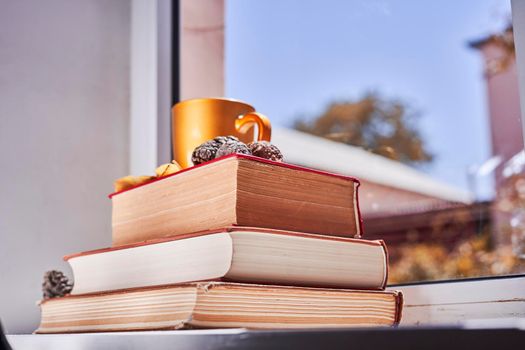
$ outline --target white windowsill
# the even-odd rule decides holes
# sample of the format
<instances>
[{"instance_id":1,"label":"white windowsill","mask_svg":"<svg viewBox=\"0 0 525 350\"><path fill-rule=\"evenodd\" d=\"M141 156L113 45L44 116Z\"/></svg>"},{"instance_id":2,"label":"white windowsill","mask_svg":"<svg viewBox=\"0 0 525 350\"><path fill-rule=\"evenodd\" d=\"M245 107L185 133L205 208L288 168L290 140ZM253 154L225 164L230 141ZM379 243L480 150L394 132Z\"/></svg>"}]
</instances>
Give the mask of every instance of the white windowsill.
<instances>
[{"instance_id":1,"label":"white windowsill","mask_svg":"<svg viewBox=\"0 0 525 350\"><path fill-rule=\"evenodd\" d=\"M498 277L491 277L479 279L424 283L420 284L394 286L387 288L401 290L404 295L404 305L401 326L434 325L462 325L466 322L470 322L478 320L508 319L525 318L525 275L520 276Z\"/></svg>"}]
</instances>

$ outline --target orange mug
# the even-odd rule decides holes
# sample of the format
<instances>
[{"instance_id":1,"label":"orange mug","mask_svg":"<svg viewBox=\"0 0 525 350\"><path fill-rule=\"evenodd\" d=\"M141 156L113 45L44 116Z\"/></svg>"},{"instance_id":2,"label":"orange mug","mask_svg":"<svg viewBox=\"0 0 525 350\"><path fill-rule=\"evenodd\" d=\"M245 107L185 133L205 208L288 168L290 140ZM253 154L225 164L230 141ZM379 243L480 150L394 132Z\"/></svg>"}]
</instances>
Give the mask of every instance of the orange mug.
<instances>
[{"instance_id":1,"label":"orange mug","mask_svg":"<svg viewBox=\"0 0 525 350\"><path fill-rule=\"evenodd\" d=\"M244 102L222 98L201 98L183 101L174 105L172 109L172 144L174 160L178 162L183 169L192 166L191 156L194 149L201 144L218 136L225 136L232 135L237 137L242 141L246 143L252 142L254 138L253 126L257 124L257 140L271 141L271 124L269 119L261 113L256 112L254 107Z\"/></svg>"}]
</instances>

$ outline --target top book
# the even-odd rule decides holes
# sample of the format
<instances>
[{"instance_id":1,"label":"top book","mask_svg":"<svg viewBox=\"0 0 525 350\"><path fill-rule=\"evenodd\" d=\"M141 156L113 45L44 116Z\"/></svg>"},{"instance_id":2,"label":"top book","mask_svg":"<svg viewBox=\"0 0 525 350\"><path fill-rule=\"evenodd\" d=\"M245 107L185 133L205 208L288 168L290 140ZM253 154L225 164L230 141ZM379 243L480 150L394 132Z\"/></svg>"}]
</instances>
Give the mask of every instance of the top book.
<instances>
[{"instance_id":1,"label":"top book","mask_svg":"<svg viewBox=\"0 0 525 350\"><path fill-rule=\"evenodd\" d=\"M177 173L131 189L111 194L113 209L112 218L113 246L140 242L199 231L213 230L229 226L247 226L305 232L334 236L361 237L362 225L358 202L358 179L267 160L253 156L234 154L183 170Z\"/></svg>"}]
</instances>

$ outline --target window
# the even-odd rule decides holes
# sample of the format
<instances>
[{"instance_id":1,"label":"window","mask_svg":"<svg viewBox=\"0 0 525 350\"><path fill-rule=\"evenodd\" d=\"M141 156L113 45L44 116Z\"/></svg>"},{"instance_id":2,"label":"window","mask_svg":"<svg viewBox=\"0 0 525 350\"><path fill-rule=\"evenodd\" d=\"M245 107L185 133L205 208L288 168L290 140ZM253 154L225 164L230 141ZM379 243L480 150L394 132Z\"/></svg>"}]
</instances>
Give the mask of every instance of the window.
<instances>
[{"instance_id":1,"label":"window","mask_svg":"<svg viewBox=\"0 0 525 350\"><path fill-rule=\"evenodd\" d=\"M282 148L289 162L357 176L362 180L360 195L366 237L386 240L391 256L391 283L521 273L525 272L525 187L523 142L510 1L448 1L444 2L396 1L285 1L227 0L225 12L225 96L247 101L269 116L275 128L273 141ZM307 141L316 146L302 152L300 145Z\"/></svg>"}]
</instances>

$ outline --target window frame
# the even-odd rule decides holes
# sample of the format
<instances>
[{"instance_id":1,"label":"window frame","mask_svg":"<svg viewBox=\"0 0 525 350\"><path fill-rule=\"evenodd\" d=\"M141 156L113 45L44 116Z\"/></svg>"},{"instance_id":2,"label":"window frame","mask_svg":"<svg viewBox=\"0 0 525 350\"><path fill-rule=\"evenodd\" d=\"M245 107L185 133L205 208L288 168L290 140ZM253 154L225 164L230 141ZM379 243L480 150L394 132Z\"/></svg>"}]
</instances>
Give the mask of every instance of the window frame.
<instances>
[{"instance_id":1,"label":"window frame","mask_svg":"<svg viewBox=\"0 0 525 350\"><path fill-rule=\"evenodd\" d=\"M149 95L132 94L132 98L140 99L147 108L142 109L132 106L131 117L131 135L137 132L154 128L158 134L145 137L131 137L130 144L131 172L140 173L140 169L150 170L154 165L169 161L168 155L171 159L171 151L162 153L162 150L171 149L170 133L166 131L171 124L171 106L176 103L183 94L180 78L180 53L185 48L181 46L180 9L181 1L156 0L148 3L155 9L151 16L139 16L132 18L132 45L154 48L154 63L141 75L131 75L131 88L139 86L151 88L158 92L157 99L148 98ZM525 274L510 276L490 276L479 278L400 284L387 287L401 290L405 294L404 325L447 324L467 321L473 318L496 318L525 317ZM525 57L525 1L511 0L517 57ZM525 107L525 59L517 60L519 78L520 104ZM132 49L131 71L151 52ZM138 27L156 31L156 37L148 36L147 40L137 34ZM148 147L147 158L135 152L138 147ZM137 10L145 4L139 0L133 0L132 8ZM525 108L522 108L522 125L525 136ZM512 311L504 306L514 302ZM140 113L145 110L149 111L146 116ZM165 25L168 20L172 25ZM164 78L171 77L171 82ZM499 313L494 312L501 309Z\"/></svg>"}]
</instances>

